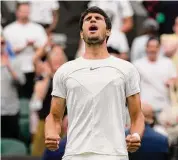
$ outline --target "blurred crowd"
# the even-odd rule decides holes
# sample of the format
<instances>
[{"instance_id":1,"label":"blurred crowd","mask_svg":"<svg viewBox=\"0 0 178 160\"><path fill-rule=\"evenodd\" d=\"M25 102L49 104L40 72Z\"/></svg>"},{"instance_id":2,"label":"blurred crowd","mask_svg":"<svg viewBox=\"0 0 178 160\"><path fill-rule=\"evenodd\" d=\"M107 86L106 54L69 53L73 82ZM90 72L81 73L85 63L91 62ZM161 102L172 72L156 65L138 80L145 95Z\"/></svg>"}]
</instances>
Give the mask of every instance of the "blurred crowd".
<instances>
[{"instance_id":1,"label":"blurred crowd","mask_svg":"<svg viewBox=\"0 0 178 160\"><path fill-rule=\"evenodd\" d=\"M65 39L62 35L57 33L56 29L62 18L59 12L62 10L61 3L63 3L63 8L66 3L76 3L74 2L63 2L53 0L49 1L14 1L7 4L2 1L1 22L1 138L6 138L17 139L24 142L26 147L30 148L30 153L34 156L42 156L44 153L44 159L50 159L50 155L54 158L59 159L64 154L67 132L67 111L65 111L62 127L62 139L59 150L53 153L45 150L44 139L44 127L45 119L49 112L50 108L53 75L59 67L68 61L83 55L85 51L84 41L80 40L77 43L77 48L75 53L68 53L67 46L60 39ZM146 18L139 24L141 29L130 43L127 34L132 31L135 23L134 18L135 11L132 3L126 0L124 1L109 0L111 1L91 0L90 2L86 1L84 6L88 7L93 6L97 6L105 10L111 19L112 23L112 32L107 44L108 52L114 56L129 61L134 64L140 73L141 83L140 85L141 89L141 104L145 118L146 129L143 137L142 146L136 155L131 155L131 159L137 157L140 152L156 152L169 153L169 157L173 160L178 154L178 8L178 2L143 1L135 2L143 8L147 14ZM29 137L25 137L22 132L24 126L20 122L25 117L21 112L25 106L22 105L25 100L27 108L28 116L26 117L27 121L27 130ZM127 120L126 129L129 130L129 112ZM70 24L78 22L80 17L75 16L75 21ZM70 14L70 7L66 7ZM11 11L7 13L9 7Z\"/></svg>"}]
</instances>

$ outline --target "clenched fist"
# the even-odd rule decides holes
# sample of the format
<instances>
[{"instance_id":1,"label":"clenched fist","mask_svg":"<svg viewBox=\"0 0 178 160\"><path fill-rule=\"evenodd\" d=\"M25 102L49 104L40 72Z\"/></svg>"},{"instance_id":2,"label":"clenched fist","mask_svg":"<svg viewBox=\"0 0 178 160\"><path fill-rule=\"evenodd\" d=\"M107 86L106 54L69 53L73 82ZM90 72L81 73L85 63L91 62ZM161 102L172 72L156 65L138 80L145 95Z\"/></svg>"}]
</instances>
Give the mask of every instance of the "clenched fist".
<instances>
[{"instance_id":1,"label":"clenched fist","mask_svg":"<svg viewBox=\"0 0 178 160\"><path fill-rule=\"evenodd\" d=\"M60 138L58 134L46 134L45 139L45 144L48 149L52 151L54 151L58 149L59 147Z\"/></svg>"},{"instance_id":2,"label":"clenched fist","mask_svg":"<svg viewBox=\"0 0 178 160\"><path fill-rule=\"evenodd\" d=\"M141 141L139 137L133 135L129 135L126 137L127 149L129 152L134 152L138 150L141 145Z\"/></svg>"}]
</instances>

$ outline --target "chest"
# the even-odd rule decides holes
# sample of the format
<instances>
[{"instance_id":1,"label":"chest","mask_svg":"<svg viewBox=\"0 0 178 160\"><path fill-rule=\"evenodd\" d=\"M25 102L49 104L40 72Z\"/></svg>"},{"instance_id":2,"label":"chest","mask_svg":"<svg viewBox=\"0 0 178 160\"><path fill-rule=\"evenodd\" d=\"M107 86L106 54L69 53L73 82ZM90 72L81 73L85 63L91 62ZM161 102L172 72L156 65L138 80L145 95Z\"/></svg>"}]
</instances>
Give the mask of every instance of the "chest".
<instances>
[{"instance_id":1,"label":"chest","mask_svg":"<svg viewBox=\"0 0 178 160\"><path fill-rule=\"evenodd\" d=\"M8 39L9 41L12 45L25 44L28 42L26 41L36 41L38 38L38 29L34 27L29 25L29 26L27 25L25 26L14 26L14 28L10 30L8 36L9 34Z\"/></svg>"},{"instance_id":2,"label":"chest","mask_svg":"<svg viewBox=\"0 0 178 160\"><path fill-rule=\"evenodd\" d=\"M106 89L109 90L111 90L119 88L124 88L125 82L124 75L120 73L117 69L105 66L106 67L92 67L83 69L75 72L69 75L66 81L66 87L69 93L75 91L80 92L90 93L95 95L98 94Z\"/></svg>"}]
</instances>

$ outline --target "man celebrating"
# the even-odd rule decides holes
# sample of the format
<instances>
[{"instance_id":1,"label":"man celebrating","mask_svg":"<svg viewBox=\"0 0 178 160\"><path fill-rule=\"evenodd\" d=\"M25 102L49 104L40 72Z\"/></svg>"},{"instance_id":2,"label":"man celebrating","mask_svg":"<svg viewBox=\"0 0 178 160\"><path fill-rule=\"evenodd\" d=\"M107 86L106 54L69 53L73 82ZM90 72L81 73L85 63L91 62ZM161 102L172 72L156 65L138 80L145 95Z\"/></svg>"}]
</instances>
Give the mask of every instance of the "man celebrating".
<instances>
[{"instance_id":1,"label":"man celebrating","mask_svg":"<svg viewBox=\"0 0 178 160\"><path fill-rule=\"evenodd\" d=\"M64 157L62 158L65 160L86 160L90 159L95 160L128 160L128 155L127 151L134 152L139 148L144 129L144 117L141 111L139 92L139 74L132 64L126 61L114 57L109 54L107 50L106 42L110 34L111 28L111 24L110 20L104 11L97 7L91 7L82 14L80 21L81 38L83 38L86 44L85 53L83 56L73 61L68 62L59 68L55 74L53 81L53 86L51 108L50 113L46 119L45 130L45 142L48 149L53 150L57 150L60 139L59 135L61 131L61 123L66 104L68 111L68 126L67 143ZM128 104L131 120L131 127L130 132L125 141L125 134L126 104Z\"/></svg>"}]
</instances>

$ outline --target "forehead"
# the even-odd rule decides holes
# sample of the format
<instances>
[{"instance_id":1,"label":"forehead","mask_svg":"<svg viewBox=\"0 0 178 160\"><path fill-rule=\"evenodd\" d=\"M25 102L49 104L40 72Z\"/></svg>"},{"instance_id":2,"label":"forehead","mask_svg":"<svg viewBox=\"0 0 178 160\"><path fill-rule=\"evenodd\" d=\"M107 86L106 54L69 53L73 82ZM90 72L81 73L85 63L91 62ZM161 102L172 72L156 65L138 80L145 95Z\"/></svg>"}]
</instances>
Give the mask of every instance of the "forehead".
<instances>
[{"instance_id":1,"label":"forehead","mask_svg":"<svg viewBox=\"0 0 178 160\"><path fill-rule=\"evenodd\" d=\"M153 39L149 41L148 44L149 46L149 44L154 45L158 45L159 44L158 40Z\"/></svg>"},{"instance_id":2,"label":"forehead","mask_svg":"<svg viewBox=\"0 0 178 160\"><path fill-rule=\"evenodd\" d=\"M29 4L22 4L17 8L20 9L25 9L30 8Z\"/></svg>"},{"instance_id":3,"label":"forehead","mask_svg":"<svg viewBox=\"0 0 178 160\"><path fill-rule=\"evenodd\" d=\"M104 16L100 15L102 14L96 13L89 13L83 18L85 19L89 17L94 16L95 17L96 16L100 17L104 19Z\"/></svg>"}]
</instances>

